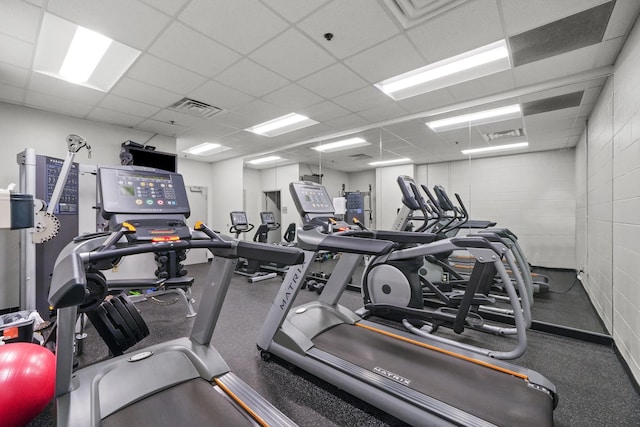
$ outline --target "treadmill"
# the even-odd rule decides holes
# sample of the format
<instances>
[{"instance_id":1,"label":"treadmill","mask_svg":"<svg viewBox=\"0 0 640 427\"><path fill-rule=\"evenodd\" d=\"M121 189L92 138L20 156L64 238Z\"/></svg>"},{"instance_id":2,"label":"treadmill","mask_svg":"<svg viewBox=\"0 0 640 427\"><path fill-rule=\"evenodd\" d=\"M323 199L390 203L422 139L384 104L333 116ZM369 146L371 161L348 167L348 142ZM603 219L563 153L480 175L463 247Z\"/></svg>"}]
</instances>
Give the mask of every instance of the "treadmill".
<instances>
[{"instance_id":1,"label":"treadmill","mask_svg":"<svg viewBox=\"0 0 640 427\"><path fill-rule=\"evenodd\" d=\"M82 237L68 244L58 257L53 274L48 302L57 310L57 322L55 408L57 426L171 426L187 424L191 426L291 426L296 425L234 374L210 342L239 257L291 264L303 261L300 249L225 239L200 222L193 233L184 223L190 209L181 175L157 169L133 166L103 167L98 170L98 181L102 199L103 216L109 220L111 232ZM121 257L137 254L207 247L214 255L208 275L207 282L190 336L155 345L92 365L73 372L74 331L78 308L94 290L87 286L86 269L105 270L116 264ZM123 329L137 320L114 303L110 314ZM114 328L113 335L126 336L123 331Z\"/></svg>"},{"instance_id":2,"label":"treadmill","mask_svg":"<svg viewBox=\"0 0 640 427\"><path fill-rule=\"evenodd\" d=\"M482 237L453 238L446 242L430 240L428 234L394 231L353 232L334 218L331 199L323 186L309 182L290 183L290 191L305 224L298 232L298 247L304 250L304 264L290 267L259 334L257 343L264 360L274 355L336 386L407 423L418 426L427 425L491 426L496 425L529 426L553 426L553 411L557 403L556 387L539 373L496 359L363 319L337 303L354 271L365 255L397 260L428 252L430 247L435 251L458 246L495 265L498 271L504 268L491 243ZM318 250L332 250L342 254L324 290L317 300L294 308L292 305ZM399 242L414 243L405 249L395 249Z\"/></svg>"}]
</instances>

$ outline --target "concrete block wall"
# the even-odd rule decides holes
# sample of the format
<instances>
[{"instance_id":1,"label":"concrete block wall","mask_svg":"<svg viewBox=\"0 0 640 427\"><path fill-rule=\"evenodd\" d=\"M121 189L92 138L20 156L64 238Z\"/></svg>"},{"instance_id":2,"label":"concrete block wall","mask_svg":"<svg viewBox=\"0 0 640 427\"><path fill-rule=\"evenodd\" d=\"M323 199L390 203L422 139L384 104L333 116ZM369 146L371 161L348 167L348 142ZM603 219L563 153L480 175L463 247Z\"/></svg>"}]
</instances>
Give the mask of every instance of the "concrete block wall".
<instances>
[{"instance_id":1,"label":"concrete block wall","mask_svg":"<svg viewBox=\"0 0 640 427\"><path fill-rule=\"evenodd\" d=\"M586 192L586 239L587 243L585 287L608 329L612 333L616 345L636 379L640 382L640 292L638 286L640 282L640 77L640 26L636 25L629 36L616 62L614 75L610 77L601 94L589 120L588 133L580 140L583 145L576 150L577 156L586 157L586 182L577 181L580 186L579 193ZM584 215L579 208L576 216ZM578 252L580 259L585 257Z\"/></svg>"}]
</instances>

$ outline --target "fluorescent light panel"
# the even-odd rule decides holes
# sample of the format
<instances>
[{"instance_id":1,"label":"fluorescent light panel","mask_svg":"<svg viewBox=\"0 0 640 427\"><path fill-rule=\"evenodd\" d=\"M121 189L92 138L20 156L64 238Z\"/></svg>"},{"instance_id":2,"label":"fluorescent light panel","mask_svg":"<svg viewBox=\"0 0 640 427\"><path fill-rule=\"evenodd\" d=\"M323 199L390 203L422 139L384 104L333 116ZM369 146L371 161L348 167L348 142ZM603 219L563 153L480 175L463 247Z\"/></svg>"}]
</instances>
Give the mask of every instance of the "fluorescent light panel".
<instances>
[{"instance_id":1,"label":"fluorescent light panel","mask_svg":"<svg viewBox=\"0 0 640 427\"><path fill-rule=\"evenodd\" d=\"M88 81L109 47L113 40L107 37L83 27L78 26L59 72L62 77L73 83L84 83Z\"/></svg>"},{"instance_id":2,"label":"fluorescent light panel","mask_svg":"<svg viewBox=\"0 0 640 427\"><path fill-rule=\"evenodd\" d=\"M254 126L246 129L246 131L269 137L275 136L301 129L318 123L318 122L307 117L296 113L291 113Z\"/></svg>"},{"instance_id":3,"label":"fluorescent light panel","mask_svg":"<svg viewBox=\"0 0 640 427\"><path fill-rule=\"evenodd\" d=\"M207 142L191 147L182 151L184 153L195 155L209 155L220 152L230 149L229 147L225 147L220 144L214 143Z\"/></svg>"},{"instance_id":4,"label":"fluorescent light panel","mask_svg":"<svg viewBox=\"0 0 640 427\"><path fill-rule=\"evenodd\" d=\"M248 161L247 163L254 165L262 164L266 163L273 162L280 160L285 160L278 156L268 156L266 157L260 158Z\"/></svg>"},{"instance_id":5,"label":"fluorescent light panel","mask_svg":"<svg viewBox=\"0 0 640 427\"><path fill-rule=\"evenodd\" d=\"M45 12L36 47L33 70L39 73L105 92L109 91L112 87L132 65L141 52L88 29Z\"/></svg>"},{"instance_id":6,"label":"fluorescent light panel","mask_svg":"<svg viewBox=\"0 0 640 427\"><path fill-rule=\"evenodd\" d=\"M362 146L369 145L371 144L362 138L357 137L336 141L329 143L316 146L311 148L314 150L321 152L332 152L355 148Z\"/></svg>"},{"instance_id":7,"label":"fluorescent light panel","mask_svg":"<svg viewBox=\"0 0 640 427\"><path fill-rule=\"evenodd\" d=\"M409 158L400 158L396 159L381 161L376 161L368 163L368 165L373 166L380 166L394 164L411 162L412 160Z\"/></svg>"},{"instance_id":8,"label":"fluorescent light panel","mask_svg":"<svg viewBox=\"0 0 640 427\"><path fill-rule=\"evenodd\" d=\"M464 128L473 125L479 125L521 117L521 109L519 104L516 104L507 106L448 118L425 123L434 131L440 132Z\"/></svg>"},{"instance_id":9,"label":"fluorescent light panel","mask_svg":"<svg viewBox=\"0 0 640 427\"><path fill-rule=\"evenodd\" d=\"M510 69L511 65L506 40L501 40L490 44L434 63L421 68L390 78L374 85L396 101L482 77L502 71Z\"/></svg>"},{"instance_id":10,"label":"fluorescent light panel","mask_svg":"<svg viewBox=\"0 0 640 427\"><path fill-rule=\"evenodd\" d=\"M517 143L495 146L489 146L471 149L464 150L460 151L465 155L482 153L499 151L515 149L519 149L528 147L528 142L521 142Z\"/></svg>"}]
</instances>

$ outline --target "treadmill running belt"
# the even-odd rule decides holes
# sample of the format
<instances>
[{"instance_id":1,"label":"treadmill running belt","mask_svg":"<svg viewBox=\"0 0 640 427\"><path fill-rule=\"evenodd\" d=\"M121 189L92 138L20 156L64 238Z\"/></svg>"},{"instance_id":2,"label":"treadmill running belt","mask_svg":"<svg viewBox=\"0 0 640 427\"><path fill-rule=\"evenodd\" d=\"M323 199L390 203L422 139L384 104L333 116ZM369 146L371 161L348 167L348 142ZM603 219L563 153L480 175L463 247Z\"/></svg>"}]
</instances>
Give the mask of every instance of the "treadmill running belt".
<instances>
[{"instance_id":1,"label":"treadmill running belt","mask_svg":"<svg viewBox=\"0 0 640 427\"><path fill-rule=\"evenodd\" d=\"M520 378L396 339L356 326L345 324L340 324L320 334L313 339L315 347L358 366L404 384L409 381L408 387L468 413L497 425L514 426L551 426L553 422L553 401L547 394L529 386L527 382Z\"/></svg>"},{"instance_id":2,"label":"treadmill running belt","mask_svg":"<svg viewBox=\"0 0 640 427\"><path fill-rule=\"evenodd\" d=\"M144 427L166 427L187 426L191 427L218 426L250 426L256 424L243 413L210 383L198 377L154 394L144 399L134 403L106 417L101 423L101 427L129 426Z\"/></svg>"}]
</instances>

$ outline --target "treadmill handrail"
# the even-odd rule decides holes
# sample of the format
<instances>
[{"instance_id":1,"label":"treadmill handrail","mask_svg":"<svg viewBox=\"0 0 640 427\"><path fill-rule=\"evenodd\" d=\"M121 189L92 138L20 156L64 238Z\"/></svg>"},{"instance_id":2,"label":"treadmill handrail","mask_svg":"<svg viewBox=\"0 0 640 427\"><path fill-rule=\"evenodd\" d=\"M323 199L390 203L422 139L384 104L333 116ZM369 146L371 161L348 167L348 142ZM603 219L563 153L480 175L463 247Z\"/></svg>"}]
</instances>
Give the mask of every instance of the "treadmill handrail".
<instances>
[{"instance_id":1,"label":"treadmill handrail","mask_svg":"<svg viewBox=\"0 0 640 427\"><path fill-rule=\"evenodd\" d=\"M297 234L298 246L303 249L316 251L321 250L369 255L382 255L390 252L394 247L394 241L370 239L359 237L353 237L348 234L337 233L331 234L325 234L319 227L309 230L299 229Z\"/></svg>"}]
</instances>

